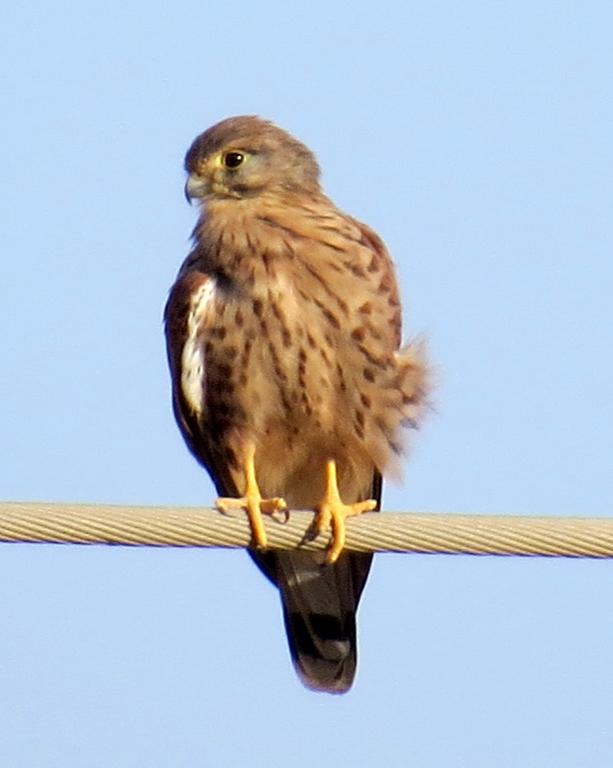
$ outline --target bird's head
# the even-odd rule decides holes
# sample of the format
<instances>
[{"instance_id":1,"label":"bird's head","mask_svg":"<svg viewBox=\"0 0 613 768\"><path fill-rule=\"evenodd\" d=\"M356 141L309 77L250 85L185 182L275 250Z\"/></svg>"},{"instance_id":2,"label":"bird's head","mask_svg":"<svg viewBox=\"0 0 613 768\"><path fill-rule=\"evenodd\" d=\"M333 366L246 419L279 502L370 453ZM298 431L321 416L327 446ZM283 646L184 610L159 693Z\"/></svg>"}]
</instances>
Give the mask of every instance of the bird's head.
<instances>
[{"instance_id":1,"label":"bird's head","mask_svg":"<svg viewBox=\"0 0 613 768\"><path fill-rule=\"evenodd\" d=\"M215 199L241 199L255 196L265 192L319 192L319 169L316 159L309 149L290 135L270 122L254 116L240 116L226 119L213 126L196 138L186 155L185 166L188 176L184 191L188 200L199 198L205 201Z\"/></svg>"}]
</instances>

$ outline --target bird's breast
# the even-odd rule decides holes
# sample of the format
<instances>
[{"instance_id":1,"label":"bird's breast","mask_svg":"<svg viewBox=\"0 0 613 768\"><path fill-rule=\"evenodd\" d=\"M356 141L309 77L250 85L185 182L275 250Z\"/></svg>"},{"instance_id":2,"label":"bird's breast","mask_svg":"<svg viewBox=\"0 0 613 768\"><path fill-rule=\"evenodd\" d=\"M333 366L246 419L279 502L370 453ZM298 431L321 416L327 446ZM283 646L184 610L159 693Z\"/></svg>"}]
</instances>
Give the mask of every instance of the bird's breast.
<instances>
[{"instance_id":1,"label":"bird's breast","mask_svg":"<svg viewBox=\"0 0 613 768\"><path fill-rule=\"evenodd\" d=\"M334 347L334 339L321 325L313 308L299 293L289 280L281 278L266 282L256 290L217 292L215 311L210 319L203 351L206 359L207 403L210 409L224 415L231 406L234 415L246 419L258 433L265 434L272 424L284 423L289 433L301 430L307 420L320 430L329 431L339 396L344 386Z\"/></svg>"}]
</instances>

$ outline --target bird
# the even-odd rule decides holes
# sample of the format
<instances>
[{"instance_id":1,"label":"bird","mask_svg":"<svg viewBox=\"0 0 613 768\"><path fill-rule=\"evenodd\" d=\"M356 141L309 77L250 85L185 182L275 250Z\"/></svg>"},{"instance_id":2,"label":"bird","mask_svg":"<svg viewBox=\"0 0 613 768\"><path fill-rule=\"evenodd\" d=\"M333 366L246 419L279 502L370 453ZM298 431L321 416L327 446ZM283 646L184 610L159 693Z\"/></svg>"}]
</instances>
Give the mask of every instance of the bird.
<instances>
[{"instance_id":1,"label":"bird","mask_svg":"<svg viewBox=\"0 0 613 768\"><path fill-rule=\"evenodd\" d=\"M322 191L318 161L308 147L271 121L249 115L226 118L196 137L185 157L186 198L199 204L199 216L191 237L193 246L180 269L165 306L164 319L175 418L189 450L209 474L219 495L216 505L222 512L245 510L253 539L248 553L279 591L290 652L297 674L307 689L344 694L353 684L357 663L356 610L371 566L372 554L344 550L346 518L380 508L383 476L396 474L409 429L418 426L428 393L428 368L420 340L401 345L401 309L394 267L384 243L372 229L340 210ZM263 515L288 516L290 509L313 509L313 531L330 533L330 542L325 552L268 550Z\"/></svg>"}]
</instances>

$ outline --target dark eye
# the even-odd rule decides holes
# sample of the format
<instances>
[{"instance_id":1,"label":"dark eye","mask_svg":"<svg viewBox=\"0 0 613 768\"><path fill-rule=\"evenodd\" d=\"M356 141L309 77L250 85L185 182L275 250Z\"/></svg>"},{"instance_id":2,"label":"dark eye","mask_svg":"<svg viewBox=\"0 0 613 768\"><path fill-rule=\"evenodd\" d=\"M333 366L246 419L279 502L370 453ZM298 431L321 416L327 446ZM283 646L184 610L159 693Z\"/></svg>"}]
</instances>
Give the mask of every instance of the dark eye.
<instances>
[{"instance_id":1,"label":"dark eye","mask_svg":"<svg viewBox=\"0 0 613 768\"><path fill-rule=\"evenodd\" d=\"M232 169L239 167L244 161L245 157L243 153L236 151L229 151L224 154L223 158L223 162L226 167Z\"/></svg>"}]
</instances>

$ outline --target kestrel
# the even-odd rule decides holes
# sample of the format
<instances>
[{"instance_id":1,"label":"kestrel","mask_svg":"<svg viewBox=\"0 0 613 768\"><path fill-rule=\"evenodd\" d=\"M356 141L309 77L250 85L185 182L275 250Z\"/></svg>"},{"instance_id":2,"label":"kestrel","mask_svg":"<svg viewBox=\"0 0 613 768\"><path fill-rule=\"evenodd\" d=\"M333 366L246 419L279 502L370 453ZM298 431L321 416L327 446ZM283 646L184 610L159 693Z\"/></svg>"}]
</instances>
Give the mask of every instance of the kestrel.
<instances>
[{"instance_id":1,"label":"kestrel","mask_svg":"<svg viewBox=\"0 0 613 768\"><path fill-rule=\"evenodd\" d=\"M189 449L210 474L219 494L219 509L241 508L247 513L252 533L251 557L279 589L291 655L298 674L308 688L339 693L350 688L356 671L356 611L373 555L343 551L346 517L379 508L383 474L392 470L402 449L402 427L415 426L425 400L426 369L418 346L401 347L400 303L392 263L382 241L371 229L339 210L321 191L317 160L307 147L273 124L253 116L227 118L197 137L186 155L186 197L200 201L200 216L193 233L194 246L180 270L164 312L175 416ZM315 529L331 530L331 543L326 553L268 551L262 516L293 509L315 509Z\"/></svg>"}]
</instances>

